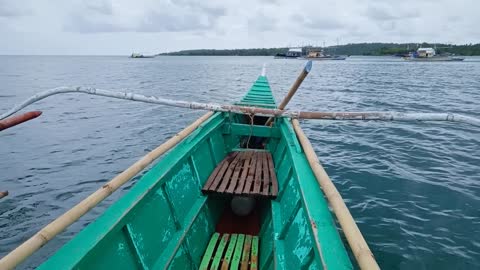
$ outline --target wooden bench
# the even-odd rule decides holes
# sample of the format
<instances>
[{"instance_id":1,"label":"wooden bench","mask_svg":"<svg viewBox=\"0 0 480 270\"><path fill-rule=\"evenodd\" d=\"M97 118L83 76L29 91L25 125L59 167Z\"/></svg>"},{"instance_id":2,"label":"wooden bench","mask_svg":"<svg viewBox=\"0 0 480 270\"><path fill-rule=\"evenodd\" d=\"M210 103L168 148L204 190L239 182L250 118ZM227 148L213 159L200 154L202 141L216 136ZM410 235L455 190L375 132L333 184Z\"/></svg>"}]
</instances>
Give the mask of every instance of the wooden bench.
<instances>
[{"instance_id":1,"label":"wooden bench","mask_svg":"<svg viewBox=\"0 0 480 270\"><path fill-rule=\"evenodd\" d=\"M238 234L225 234L221 235L215 232L210 240L201 262L199 269L202 270L218 270L216 269L226 270L230 269L235 270L239 269L242 270L258 270L258 259L259 237L250 235Z\"/></svg>"},{"instance_id":2,"label":"wooden bench","mask_svg":"<svg viewBox=\"0 0 480 270\"><path fill-rule=\"evenodd\" d=\"M242 151L240 152L231 152L220 162L208 179L201 191L206 194L239 195L261 197L276 198L278 194L278 185L271 153L264 151Z\"/></svg>"}]
</instances>

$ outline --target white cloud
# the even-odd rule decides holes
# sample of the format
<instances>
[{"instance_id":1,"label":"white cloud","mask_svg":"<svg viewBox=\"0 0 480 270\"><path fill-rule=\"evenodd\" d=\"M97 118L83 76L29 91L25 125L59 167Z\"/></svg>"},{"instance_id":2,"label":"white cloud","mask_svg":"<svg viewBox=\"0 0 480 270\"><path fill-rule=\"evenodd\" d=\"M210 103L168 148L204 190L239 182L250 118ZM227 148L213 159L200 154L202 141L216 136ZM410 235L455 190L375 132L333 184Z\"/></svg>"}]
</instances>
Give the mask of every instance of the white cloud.
<instances>
[{"instance_id":1,"label":"white cloud","mask_svg":"<svg viewBox=\"0 0 480 270\"><path fill-rule=\"evenodd\" d=\"M133 50L146 51L167 51L198 48L231 48L292 46L304 44L320 44L324 41L330 46L338 38L343 42L371 42L375 41L396 42L427 41L436 42L479 43L480 17L476 14L480 6L475 0L439 1L347 0L299 0L295 1L279 0L245 1L221 0L206 1L186 0L140 0L136 1L118 0L74 0L70 1L52 0L35 0L13 1L0 0L0 36L9 38L0 44L0 54L21 53L126 54Z\"/></svg>"}]
</instances>

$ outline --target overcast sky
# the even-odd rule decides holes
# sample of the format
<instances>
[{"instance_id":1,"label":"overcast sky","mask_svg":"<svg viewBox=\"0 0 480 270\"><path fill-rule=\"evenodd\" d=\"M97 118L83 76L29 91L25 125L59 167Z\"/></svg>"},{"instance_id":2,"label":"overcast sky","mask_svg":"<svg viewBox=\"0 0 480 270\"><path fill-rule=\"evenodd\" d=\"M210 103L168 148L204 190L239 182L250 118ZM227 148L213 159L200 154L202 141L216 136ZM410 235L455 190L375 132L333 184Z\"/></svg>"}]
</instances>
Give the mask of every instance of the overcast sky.
<instances>
[{"instance_id":1,"label":"overcast sky","mask_svg":"<svg viewBox=\"0 0 480 270\"><path fill-rule=\"evenodd\" d=\"M240 1L220 0L87 0L0 0L0 54L89 54L93 55L112 54L129 54L133 51L151 53L201 48L247 48L296 46L309 44L314 45L335 45L338 39L339 43L366 42L435 42L463 44L480 42L480 0L277 0L244 0Z\"/></svg>"}]
</instances>

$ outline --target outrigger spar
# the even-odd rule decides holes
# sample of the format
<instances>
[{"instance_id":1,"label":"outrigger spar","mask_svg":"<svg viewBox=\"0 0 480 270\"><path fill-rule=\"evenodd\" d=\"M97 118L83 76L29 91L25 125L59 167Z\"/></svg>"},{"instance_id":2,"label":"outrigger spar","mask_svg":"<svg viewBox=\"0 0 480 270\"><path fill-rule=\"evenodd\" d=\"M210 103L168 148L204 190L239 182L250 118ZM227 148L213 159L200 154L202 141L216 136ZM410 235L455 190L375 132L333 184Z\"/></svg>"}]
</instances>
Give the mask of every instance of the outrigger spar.
<instances>
[{"instance_id":1,"label":"outrigger spar","mask_svg":"<svg viewBox=\"0 0 480 270\"><path fill-rule=\"evenodd\" d=\"M11 269L15 267L169 150L173 149L134 185L127 194L114 204L95 222L91 224L39 268L52 269L58 267L98 268L104 261L110 267L134 267L146 269L166 268L177 264L202 269L212 268L233 269L270 269L272 265L279 269L307 268L352 269L351 265L323 196L325 196L339 223L358 264L361 269L380 269L374 257L342 198L319 161L308 139L303 132L297 119L340 120L421 121L451 121L480 126L480 120L469 116L445 113L359 112L320 112L284 110L288 103L310 71L312 64L309 60L280 105L276 106L263 68L262 73L239 105L189 102L85 87L60 87L36 94L0 116L0 127L6 128L38 116L39 112L7 118L26 107L49 96L64 93L81 93L176 107L211 111L142 158L64 214L46 226L32 237L0 260L0 269ZM254 198L263 210L253 210L248 223L260 223L261 229L229 231L222 228L223 215L229 215L230 211L217 196L232 199L232 207L239 194L244 206ZM150 241L167 238L168 242L157 243ZM290 251L301 244L301 250ZM158 218L158 211L167 216ZM192 239L197 239L196 245L192 247ZM148 244L152 250L143 250ZM172 193L180 197L172 199ZM170 188L185 187L180 190ZM146 214L148 221L142 219Z\"/></svg>"},{"instance_id":2,"label":"outrigger spar","mask_svg":"<svg viewBox=\"0 0 480 270\"><path fill-rule=\"evenodd\" d=\"M33 103L53 95L65 93L82 93L107 97L162 105L189 109L215 111L251 115L273 117L283 117L299 119L338 120L357 120L398 121L443 121L460 122L480 126L480 119L463 115L451 113L415 113L393 112L378 112L374 111L368 112L333 112L299 111L292 111L280 109L271 109L248 106L226 105L211 103L202 103L168 99L154 96L148 96L125 92L117 92L89 87L59 87L47 91L41 92L31 97L0 116L0 121L15 113Z\"/></svg>"}]
</instances>

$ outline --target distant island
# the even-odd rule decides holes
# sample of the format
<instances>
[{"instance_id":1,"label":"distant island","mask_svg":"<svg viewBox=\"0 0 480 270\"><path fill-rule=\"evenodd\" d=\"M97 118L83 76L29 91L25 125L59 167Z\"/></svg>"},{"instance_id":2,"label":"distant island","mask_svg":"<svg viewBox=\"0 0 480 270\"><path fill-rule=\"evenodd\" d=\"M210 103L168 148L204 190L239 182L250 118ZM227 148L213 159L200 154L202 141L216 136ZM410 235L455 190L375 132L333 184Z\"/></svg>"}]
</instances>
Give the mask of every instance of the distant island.
<instances>
[{"instance_id":1,"label":"distant island","mask_svg":"<svg viewBox=\"0 0 480 270\"><path fill-rule=\"evenodd\" d=\"M403 54L413 51L420 47L429 47L436 48L437 53L449 53L458 55L471 56L480 55L480 44L451 45L449 44L412 43L356 43L354 44L350 44L335 46L331 46L323 48L326 53L341 55L354 55L377 56ZM289 48L284 47L282 48L262 48L240 49L208 49L186 50L161 53L157 55L185 56L273 56L279 53L285 53ZM305 51L310 50L321 49L312 46L302 47Z\"/></svg>"}]
</instances>

